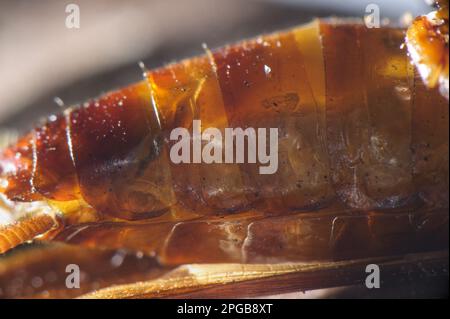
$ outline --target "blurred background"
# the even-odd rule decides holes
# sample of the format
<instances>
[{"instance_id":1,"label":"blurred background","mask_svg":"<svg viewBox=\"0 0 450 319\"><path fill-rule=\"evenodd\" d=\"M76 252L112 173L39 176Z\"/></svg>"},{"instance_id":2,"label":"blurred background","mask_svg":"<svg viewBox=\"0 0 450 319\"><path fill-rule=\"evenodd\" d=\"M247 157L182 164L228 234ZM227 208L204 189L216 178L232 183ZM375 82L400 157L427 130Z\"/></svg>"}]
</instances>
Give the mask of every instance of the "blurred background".
<instances>
[{"instance_id":1,"label":"blurred background","mask_svg":"<svg viewBox=\"0 0 450 319\"><path fill-rule=\"evenodd\" d=\"M43 116L60 110L54 100L58 96L67 106L116 88L140 80L142 75L137 63L142 60L149 69L175 60L203 53L201 44L206 43L211 49L240 39L311 21L314 17L339 16L349 16L364 17L366 5L372 3L379 5L382 18L397 22L406 11L416 16L430 10L423 0L261 0L75 0L71 1L51 0L0 0L0 128L25 130L35 123ZM77 4L80 10L80 28L66 28L66 23L66 6L70 4Z\"/></svg>"}]
</instances>

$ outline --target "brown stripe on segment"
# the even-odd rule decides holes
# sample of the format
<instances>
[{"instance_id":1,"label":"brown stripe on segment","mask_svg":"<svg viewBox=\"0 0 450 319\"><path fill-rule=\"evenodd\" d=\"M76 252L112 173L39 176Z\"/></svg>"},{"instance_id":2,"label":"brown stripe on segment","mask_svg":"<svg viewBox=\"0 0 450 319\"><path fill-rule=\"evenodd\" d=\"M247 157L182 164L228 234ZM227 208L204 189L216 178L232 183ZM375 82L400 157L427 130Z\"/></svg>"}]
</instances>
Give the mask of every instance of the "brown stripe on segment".
<instances>
[{"instance_id":1,"label":"brown stripe on segment","mask_svg":"<svg viewBox=\"0 0 450 319\"><path fill-rule=\"evenodd\" d=\"M192 101L195 105L198 113L196 118L201 120L202 128L201 126L202 133L209 128L218 130L222 138L220 146L214 152L221 151L221 163L206 163L202 161L199 172L201 185L202 195L205 203L208 207L209 213L219 213L225 211L235 211L243 209L248 203L245 197L244 191L244 187L239 166L233 163L225 163L225 157L226 145L224 144L225 132L225 128L229 127L227 115L224 107L222 95L216 72L216 64L210 51L206 47L206 56L199 58L188 60L184 62L185 69L192 79L197 85ZM204 147L209 141L205 140L201 142ZM207 154L211 155L212 150Z\"/></svg>"},{"instance_id":2,"label":"brown stripe on segment","mask_svg":"<svg viewBox=\"0 0 450 319\"><path fill-rule=\"evenodd\" d=\"M320 20L317 19L309 24L295 29L293 31L295 35L298 47L304 60L304 65L305 71L314 99L319 120L318 122L317 133L320 137L320 142L325 153L328 153L326 141L326 98L325 67L324 63L322 38L320 32ZM329 169L329 157L327 163Z\"/></svg>"},{"instance_id":3,"label":"brown stripe on segment","mask_svg":"<svg viewBox=\"0 0 450 319\"><path fill-rule=\"evenodd\" d=\"M260 163L255 164L243 163L241 168L249 201L266 210L279 212L318 204L328 198L327 178L328 174L326 154L320 151L320 143L317 129L319 119L316 102L305 69L305 63L296 41L295 32L289 31L263 37L220 50L214 53L219 81L224 99L224 103L231 127L252 128L277 128L279 136L278 169L274 175L264 175L259 172Z\"/></svg>"},{"instance_id":4,"label":"brown stripe on segment","mask_svg":"<svg viewBox=\"0 0 450 319\"><path fill-rule=\"evenodd\" d=\"M326 110L327 142L332 172L332 180L337 193L343 202L354 208L368 208L373 207L374 203L367 193L364 187L365 175L364 168L366 159L364 158L369 144L369 122L364 83L364 63L362 51L359 40L363 25L336 23L320 23L321 34L323 41L324 59L326 79Z\"/></svg>"},{"instance_id":5,"label":"brown stripe on segment","mask_svg":"<svg viewBox=\"0 0 450 319\"><path fill-rule=\"evenodd\" d=\"M254 122L259 120L262 116L260 109L260 101L248 103L243 108L240 98L244 96L250 99L253 98L251 94L254 90L253 86L257 77L263 77L264 71L264 66L260 60L256 60L256 56L262 57L263 47L255 41L246 41L233 46L229 46L213 52L212 56L216 67L218 83L220 87L223 104L228 120L229 127L233 129L238 128L246 129L255 125L247 120L250 116ZM251 165L239 164L241 173L244 191L247 202L251 205L264 205L264 194L260 193L261 188L257 178L253 178L256 174L256 169L255 164ZM232 161L236 162L236 141L233 144L233 154Z\"/></svg>"},{"instance_id":6,"label":"brown stripe on segment","mask_svg":"<svg viewBox=\"0 0 450 319\"><path fill-rule=\"evenodd\" d=\"M245 205L245 200L242 196L242 188L238 167L232 164L218 163L203 163L202 154L202 149L193 149L193 120L201 120L201 132L208 128L218 128L223 135L223 130L227 125L227 118L224 110L222 98L214 68L214 62L208 54L203 56L186 60L176 64L172 64L148 74L154 90L154 95L162 115L166 135L169 142L167 148L171 149L179 140L169 140L172 129L185 128L189 134L190 154L188 163L178 163L170 162L173 184L178 203L186 209L193 210L197 213L218 213L224 210L235 210ZM202 148L208 141L201 141ZM193 159L196 151L197 160Z\"/></svg>"},{"instance_id":7,"label":"brown stripe on segment","mask_svg":"<svg viewBox=\"0 0 450 319\"><path fill-rule=\"evenodd\" d=\"M304 61L305 72L318 109L323 121L325 120L325 104L326 100L325 83L325 69L323 55L322 38L320 32L320 20L315 20L309 24L294 29L293 31L299 50L300 51ZM324 122L321 126L325 126Z\"/></svg>"},{"instance_id":8,"label":"brown stripe on segment","mask_svg":"<svg viewBox=\"0 0 450 319\"><path fill-rule=\"evenodd\" d=\"M325 68L323 54L323 49L322 38L320 34L320 21L316 20L305 26L300 27L293 30L297 45L303 60L304 73L300 76L307 78L307 84L311 91L313 99L316 116L316 133L317 137L312 144L314 153L320 165L320 174L322 174L323 182L321 185L326 200L330 200L336 196L334 188L331 182L331 177L330 160L327 147L326 120L326 95Z\"/></svg>"},{"instance_id":9,"label":"brown stripe on segment","mask_svg":"<svg viewBox=\"0 0 450 319\"><path fill-rule=\"evenodd\" d=\"M297 42L298 38L294 32L288 32L273 36L269 36L266 41L272 45L266 49L276 62L271 71L278 82L280 93L288 95L294 94L298 95L298 103L295 107L285 110L276 108L269 117L280 115L280 131L286 130L279 137L279 167L277 173L272 176L267 175L267 182L275 179L274 187L276 196L280 196L284 206L290 209L297 209L321 205L333 196L329 181L329 175L328 158L321 139L321 117L316 99L306 69L306 63L301 49Z\"/></svg>"},{"instance_id":10,"label":"brown stripe on segment","mask_svg":"<svg viewBox=\"0 0 450 319\"><path fill-rule=\"evenodd\" d=\"M147 73L147 77L146 80L152 91L153 97L160 115L161 121L162 129L170 131L173 127L185 127L190 123L192 123L192 110L190 105L184 104L180 107L179 105L181 101L186 101L195 89L187 83L185 79L186 75L184 70L184 66L180 63L174 63Z\"/></svg>"},{"instance_id":11,"label":"brown stripe on segment","mask_svg":"<svg viewBox=\"0 0 450 319\"><path fill-rule=\"evenodd\" d=\"M78 182L74 165L70 155L69 143L67 139L66 122L65 114L58 116L50 116L45 124L35 129L36 153L35 173L33 181L34 186L38 192L48 199L63 201L76 199L80 198Z\"/></svg>"},{"instance_id":12,"label":"brown stripe on segment","mask_svg":"<svg viewBox=\"0 0 450 319\"><path fill-rule=\"evenodd\" d=\"M412 202L414 193L412 179L412 156L410 148L411 140L411 114L412 74L413 70L406 52L401 46L404 40L404 34L402 30L393 28L373 29L363 28L359 38L364 61L363 68L363 82L365 86L366 103L368 112L369 126L369 137L368 146L365 150L366 154L362 158L364 162L362 168L364 172L363 187L367 195L373 202L375 207L384 208L402 206Z\"/></svg>"},{"instance_id":13,"label":"brown stripe on segment","mask_svg":"<svg viewBox=\"0 0 450 319\"><path fill-rule=\"evenodd\" d=\"M169 179L169 173L163 164L165 160L161 147L160 129L156 123L154 111L150 106L150 91L145 81L139 83L115 92L110 93L84 104L84 106L73 110L70 114L70 129L73 155L83 199L97 210L106 214L128 219L139 219L159 214L170 206L172 202Z\"/></svg>"},{"instance_id":14,"label":"brown stripe on segment","mask_svg":"<svg viewBox=\"0 0 450 319\"><path fill-rule=\"evenodd\" d=\"M199 111L194 99L198 84L195 78L193 79L183 63L171 64L163 68L153 71L149 74L148 79L153 89L154 98L156 102L161 115L162 125L166 135L168 152L177 141L173 141L169 140L172 129L179 128L183 128L188 130L189 134L192 134L192 130L193 120L199 118ZM200 171L200 163L185 163L175 164L169 159L168 165L171 172L174 195L178 204L186 208L197 210L202 213L206 206L202 195ZM193 153L188 157L192 159Z\"/></svg>"},{"instance_id":15,"label":"brown stripe on segment","mask_svg":"<svg viewBox=\"0 0 450 319\"><path fill-rule=\"evenodd\" d=\"M413 102L412 109L412 140L411 147L413 154L413 180L416 191L424 202L429 206L448 207L449 203L449 195L448 191L449 185L449 110L448 101L440 95L438 89L428 89L424 84L416 69L415 69Z\"/></svg>"}]
</instances>

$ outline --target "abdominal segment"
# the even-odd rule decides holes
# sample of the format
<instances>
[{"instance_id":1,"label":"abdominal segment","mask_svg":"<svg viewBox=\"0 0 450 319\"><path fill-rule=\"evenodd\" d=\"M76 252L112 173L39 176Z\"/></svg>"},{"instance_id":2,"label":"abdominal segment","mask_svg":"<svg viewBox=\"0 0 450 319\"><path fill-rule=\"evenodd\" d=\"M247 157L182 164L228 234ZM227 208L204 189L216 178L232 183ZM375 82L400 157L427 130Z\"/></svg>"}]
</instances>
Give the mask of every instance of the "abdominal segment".
<instances>
[{"instance_id":1,"label":"abdominal segment","mask_svg":"<svg viewBox=\"0 0 450 319\"><path fill-rule=\"evenodd\" d=\"M165 217L168 222L212 215L224 216L249 211L264 215L300 216L301 212L322 211L334 207L354 212L364 212L363 227L374 227L369 211L424 208L431 209L448 207L448 132L448 105L437 93L420 86L405 51L400 48L403 38L403 31L395 29L367 29L363 25L316 21L310 25L246 41L211 52L146 73L143 81L67 110L62 115L50 117L46 124L34 130L1 154L1 170L7 185L2 189L11 199L27 201L47 199L64 211L75 203L106 219L137 220ZM195 161L210 141L202 140L200 150L192 137L188 163L173 163L169 152L176 142L169 137L173 129L183 128L192 133L195 121L201 121L201 132L214 127L224 136L227 128L240 129L276 128L278 133L277 168L273 174L261 174L258 164L233 160L225 161L225 144L220 144L222 163ZM242 222L237 226L230 226L237 241L247 238L239 253L252 246L251 236L269 236L262 221ZM337 231L342 223L330 217L322 222ZM296 217L306 227L315 222ZM164 256L170 256L170 247L165 247ZM224 232L228 223L218 222ZM288 219L294 229L296 220ZM203 227L197 226L192 231L201 231ZM236 150L236 139L231 145Z\"/></svg>"}]
</instances>

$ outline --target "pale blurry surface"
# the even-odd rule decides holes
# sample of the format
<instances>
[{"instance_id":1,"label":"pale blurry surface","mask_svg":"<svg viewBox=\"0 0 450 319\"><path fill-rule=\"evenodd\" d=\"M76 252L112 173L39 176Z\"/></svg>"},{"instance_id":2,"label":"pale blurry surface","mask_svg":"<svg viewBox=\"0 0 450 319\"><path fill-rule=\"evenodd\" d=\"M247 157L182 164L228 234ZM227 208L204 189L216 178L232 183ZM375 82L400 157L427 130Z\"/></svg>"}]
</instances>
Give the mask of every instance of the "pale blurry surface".
<instances>
[{"instance_id":1,"label":"pale blurry surface","mask_svg":"<svg viewBox=\"0 0 450 319\"><path fill-rule=\"evenodd\" d=\"M361 0L271 0L133 0L129 1L111 0L79 0L69 1L47 0L36 1L28 0L0 0L0 128L28 128L43 115L59 111L53 100L57 95L68 105L79 102L104 92L139 80L141 75L137 63L142 60L150 68L181 58L202 53L201 45L204 41L212 48L243 38L307 22L317 16L339 15L363 17L367 3L378 3L382 18L396 19L407 10L416 15L428 9L422 0L371 1ZM65 8L68 3L78 4L81 14L80 29L68 29L65 25L66 15Z\"/></svg>"}]
</instances>

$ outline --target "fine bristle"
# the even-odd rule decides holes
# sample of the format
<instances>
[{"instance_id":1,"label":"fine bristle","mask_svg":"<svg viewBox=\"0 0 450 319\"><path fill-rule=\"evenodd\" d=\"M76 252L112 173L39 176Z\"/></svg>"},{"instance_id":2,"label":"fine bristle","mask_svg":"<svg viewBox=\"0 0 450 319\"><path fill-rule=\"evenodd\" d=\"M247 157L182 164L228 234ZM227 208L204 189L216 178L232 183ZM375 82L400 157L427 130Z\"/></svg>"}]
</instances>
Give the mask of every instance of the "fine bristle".
<instances>
[{"instance_id":1,"label":"fine bristle","mask_svg":"<svg viewBox=\"0 0 450 319\"><path fill-rule=\"evenodd\" d=\"M21 244L33 239L38 236L43 234L55 227L56 223L55 219L51 216L46 214L42 214L38 215L25 217L24 218L12 224L6 226L0 229L0 254L4 253L13 248Z\"/></svg>"}]
</instances>

